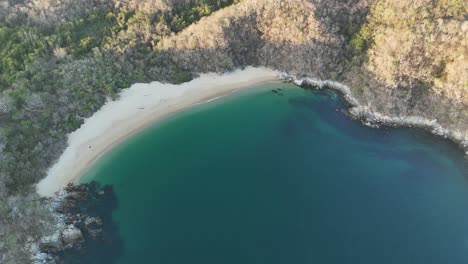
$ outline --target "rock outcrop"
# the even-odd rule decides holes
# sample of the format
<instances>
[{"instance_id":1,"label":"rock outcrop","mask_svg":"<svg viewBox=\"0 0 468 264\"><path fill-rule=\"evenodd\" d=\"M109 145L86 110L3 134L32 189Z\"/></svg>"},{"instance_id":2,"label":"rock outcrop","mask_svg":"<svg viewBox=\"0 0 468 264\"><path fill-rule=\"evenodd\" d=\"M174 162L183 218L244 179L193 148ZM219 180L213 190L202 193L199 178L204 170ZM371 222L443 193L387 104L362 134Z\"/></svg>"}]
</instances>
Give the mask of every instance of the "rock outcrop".
<instances>
[{"instance_id":1,"label":"rock outcrop","mask_svg":"<svg viewBox=\"0 0 468 264\"><path fill-rule=\"evenodd\" d=\"M32 240L28 242L27 246L32 256L32 263L54 263L60 261L60 254L66 251L75 250L81 250L82 246L86 239L100 239L102 234L103 222L99 217L92 213L90 208L96 207L100 200L110 199L114 199L112 189L108 186L101 188L96 182L85 184L78 185L70 184L62 191L58 192L56 196L50 204L50 209L56 220L53 227L53 233L42 237L36 242Z\"/></svg>"},{"instance_id":2,"label":"rock outcrop","mask_svg":"<svg viewBox=\"0 0 468 264\"><path fill-rule=\"evenodd\" d=\"M64 244L69 245L72 247L79 243L83 242L83 235L81 231L76 227L74 225L70 224L62 231L62 236L61 238Z\"/></svg>"},{"instance_id":3,"label":"rock outcrop","mask_svg":"<svg viewBox=\"0 0 468 264\"><path fill-rule=\"evenodd\" d=\"M455 142L457 142L466 152L467 157L468 155L468 140L464 134L459 132L456 130L451 130L443 127L434 119L430 120L419 116L389 116L373 111L366 106L361 104L353 95L349 87L340 83L329 81L324 81L308 78L298 78L284 74L281 78L286 81L292 82L301 87L308 89L322 89L326 88L336 90L340 92L348 103L350 107L349 112L352 116L361 120L363 124L371 127L388 126L396 127L401 126L416 127L425 129L438 136L450 139Z\"/></svg>"}]
</instances>

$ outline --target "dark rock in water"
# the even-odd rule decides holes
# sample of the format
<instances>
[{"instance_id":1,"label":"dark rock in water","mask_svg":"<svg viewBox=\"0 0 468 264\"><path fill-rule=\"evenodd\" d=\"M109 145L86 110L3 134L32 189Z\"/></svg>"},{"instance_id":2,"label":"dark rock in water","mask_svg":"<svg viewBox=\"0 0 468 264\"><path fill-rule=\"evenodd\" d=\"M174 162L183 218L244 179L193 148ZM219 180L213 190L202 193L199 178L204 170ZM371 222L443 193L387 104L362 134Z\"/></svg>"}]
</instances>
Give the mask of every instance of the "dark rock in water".
<instances>
[{"instance_id":1,"label":"dark rock in water","mask_svg":"<svg viewBox=\"0 0 468 264\"><path fill-rule=\"evenodd\" d=\"M70 255L70 251L83 251L83 246L87 240L103 239L103 235L104 221L101 217L98 208L103 207L102 203L111 203L108 207L109 212L113 211L116 197L111 186L101 186L97 181L85 184L68 184L63 191L57 194L55 211L59 217L63 219L63 222L52 235L41 238L38 245L41 252L45 253L49 256L52 256L55 261L60 263L65 253ZM106 213L107 220L110 221L108 215L111 213Z\"/></svg>"},{"instance_id":2,"label":"dark rock in water","mask_svg":"<svg viewBox=\"0 0 468 264\"><path fill-rule=\"evenodd\" d=\"M281 88L276 88L278 89L272 89L271 91L276 94L281 96L285 96L281 93Z\"/></svg>"}]
</instances>

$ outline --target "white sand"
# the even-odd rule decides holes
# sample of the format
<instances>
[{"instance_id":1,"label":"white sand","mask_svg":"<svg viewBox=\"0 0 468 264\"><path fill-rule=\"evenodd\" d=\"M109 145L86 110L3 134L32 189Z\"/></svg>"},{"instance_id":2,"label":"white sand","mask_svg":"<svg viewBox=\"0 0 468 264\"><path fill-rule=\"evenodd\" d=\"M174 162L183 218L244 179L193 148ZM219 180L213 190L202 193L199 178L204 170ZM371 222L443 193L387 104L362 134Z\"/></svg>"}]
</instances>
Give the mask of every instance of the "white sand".
<instances>
[{"instance_id":1,"label":"white sand","mask_svg":"<svg viewBox=\"0 0 468 264\"><path fill-rule=\"evenodd\" d=\"M37 192L44 196L50 196L70 182L76 182L85 172L103 153L129 136L162 118L172 113L199 103L209 101L231 93L236 90L252 87L259 84L277 81L278 72L263 68L254 68L250 67L243 70L239 70L225 75L211 74L204 74L190 82L179 85L174 85L155 82L148 84L135 84L121 92L119 100L107 102L102 108L84 122L82 127L68 135L68 146L57 162L49 170L46 178L39 182L37 186Z\"/></svg>"}]
</instances>

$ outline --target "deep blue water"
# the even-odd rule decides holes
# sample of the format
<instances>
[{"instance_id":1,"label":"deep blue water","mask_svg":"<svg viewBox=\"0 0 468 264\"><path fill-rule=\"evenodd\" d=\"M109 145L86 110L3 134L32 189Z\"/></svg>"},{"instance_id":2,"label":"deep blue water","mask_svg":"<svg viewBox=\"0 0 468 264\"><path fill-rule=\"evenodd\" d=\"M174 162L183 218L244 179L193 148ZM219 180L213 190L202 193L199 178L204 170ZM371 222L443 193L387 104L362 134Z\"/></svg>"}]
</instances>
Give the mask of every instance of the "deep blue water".
<instances>
[{"instance_id":1,"label":"deep blue water","mask_svg":"<svg viewBox=\"0 0 468 264\"><path fill-rule=\"evenodd\" d=\"M108 153L89 171L84 180L93 180L112 185L118 202L107 231L112 235L104 242L88 242L85 254L73 258L79 263L240 264L284 263L359 264L468 264L468 203L467 164L462 152L452 144L418 129L400 128L374 129L363 126L343 113L346 107L338 95L330 91L307 91L291 85L277 84L247 91L187 110L156 124L131 138ZM270 92L275 87L285 87L281 95Z\"/></svg>"}]
</instances>

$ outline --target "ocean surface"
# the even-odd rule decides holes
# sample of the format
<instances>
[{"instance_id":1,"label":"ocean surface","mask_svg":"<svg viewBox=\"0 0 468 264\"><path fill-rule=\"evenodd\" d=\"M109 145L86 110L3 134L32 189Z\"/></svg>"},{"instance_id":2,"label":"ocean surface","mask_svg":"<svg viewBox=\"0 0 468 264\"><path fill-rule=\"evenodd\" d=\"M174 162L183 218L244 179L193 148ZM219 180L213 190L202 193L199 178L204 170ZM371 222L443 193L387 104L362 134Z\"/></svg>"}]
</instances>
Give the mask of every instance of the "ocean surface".
<instances>
[{"instance_id":1,"label":"ocean surface","mask_svg":"<svg viewBox=\"0 0 468 264\"><path fill-rule=\"evenodd\" d=\"M107 235L103 241L89 241L80 254L68 255L68 263L130 264L139 263L184 264L348 264L468 264L468 166L462 152L453 144L419 129L401 128L369 128L345 115L346 105L337 93L330 91L309 91L287 84L272 84L245 91L191 108L157 123L127 140L102 157L87 173L83 182L94 180L113 186L116 199L106 223ZM278 92L271 91L277 88L284 88Z\"/></svg>"}]
</instances>

